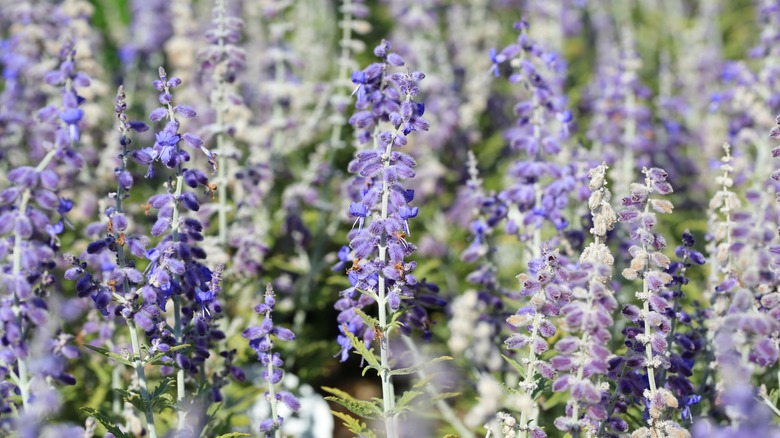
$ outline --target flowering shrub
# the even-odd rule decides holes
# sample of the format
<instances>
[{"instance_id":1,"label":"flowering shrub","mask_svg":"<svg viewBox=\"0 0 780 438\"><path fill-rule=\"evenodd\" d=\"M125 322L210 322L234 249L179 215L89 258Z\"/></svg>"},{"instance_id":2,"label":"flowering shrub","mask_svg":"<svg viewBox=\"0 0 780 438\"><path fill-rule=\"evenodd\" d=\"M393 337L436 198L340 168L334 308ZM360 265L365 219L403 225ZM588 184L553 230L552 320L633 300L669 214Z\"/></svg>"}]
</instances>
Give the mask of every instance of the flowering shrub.
<instances>
[{"instance_id":1,"label":"flowering shrub","mask_svg":"<svg viewBox=\"0 0 780 438\"><path fill-rule=\"evenodd\" d=\"M0 15L0 414L0 435L26 437L434 437L780 437L780 165L780 92L777 67L780 5L776 0L737 2L654 2L431 0L118 1L1 2Z\"/></svg>"}]
</instances>

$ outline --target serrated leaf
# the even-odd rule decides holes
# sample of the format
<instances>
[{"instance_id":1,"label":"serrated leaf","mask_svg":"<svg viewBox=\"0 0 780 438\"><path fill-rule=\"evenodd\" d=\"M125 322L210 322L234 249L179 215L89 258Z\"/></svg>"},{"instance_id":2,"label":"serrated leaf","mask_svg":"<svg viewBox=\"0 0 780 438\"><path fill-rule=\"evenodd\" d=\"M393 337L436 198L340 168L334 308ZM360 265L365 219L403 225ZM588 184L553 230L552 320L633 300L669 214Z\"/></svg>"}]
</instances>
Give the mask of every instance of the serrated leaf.
<instances>
[{"instance_id":1,"label":"serrated leaf","mask_svg":"<svg viewBox=\"0 0 780 438\"><path fill-rule=\"evenodd\" d=\"M423 391L418 391L408 390L410 391L405 391L397 401L394 411L398 413L411 410L411 407L406 407L414 401L414 399L423 394Z\"/></svg>"},{"instance_id":2,"label":"serrated leaf","mask_svg":"<svg viewBox=\"0 0 780 438\"><path fill-rule=\"evenodd\" d=\"M507 356L502 354L501 356L520 374L520 377L524 377L526 372L525 368L522 367L518 362L511 358Z\"/></svg>"},{"instance_id":3,"label":"serrated leaf","mask_svg":"<svg viewBox=\"0 0 780 438\"><path fill-rule=\"evenodd\" d=\"M421 364L414 365L410 367L402 368L391 370L390 375L407 375L416 373L420 370L432 364L443 361L453 360L453 358L449 356L440 356L429 361Z\"/></svg>"},{"instance_id":4,"label":"serrated leaf","mask_svg":"<svg viewBox=\"0 0 780 438\"><path fill-rule=\"evenodd\" d=\"M154 412L155 411L160 412L166 408L169 408L175 410L175 404L172 395L168 394L160 394L160 395L150 400L149 404Z\"/></svg>"},{"instance_id":5,"label":"serrated leaf","mask_svg":"<svg viewBox=\"0 0 780 438\"><path fill-rule=\"evenodd\" d=\"M322 386L321 389L326 392L345 399L352 400L356 400L352 395L348 393L337 388Z\"/></svg>"},{"instance_id":6,"label":"serrated leaf","mask_svg":"<svg viewBox=\"0 0 780 438\"><path fill-rule=\"evenodd\" d=\"M344 333L350 340L350 342L356 352L364 358L369 365L364 369L363 374L364 376L367 369L375 369L378 376L381 371L381 365L378 359L373 352L373 349L368 349L362 340L360 340L344 326Z\"/></svg>"},{"instance_id":7,"label":"serrated leaf","mask_svg":"<svg viewBox=\"0 0 780 438\"><path fill-rule=\"evenodd\" d=\"M328 396L324 399L338 403L353 413L367 419L374 419L382 416L382 410L377 405L372 402L353 399L349 399L333 396Z\"/></svg>"},{"instance_id":8,"label":"serrated leaf","mask_svg":"<svg viewBox=\"0 0 780 438\"><path fill-rule=\"evenodd\" d=\"M139 393L135 391L129 391L124 389L118 388L113 388L112 390L117 393L121 395L123 399L134 406L137 410L141 412L145 412L147 408L145 401L141 397Z\"/></svg>"},{"instance_id":9,"label":"serrated leaf","mask_svg":"<svg viewBox=\"0 0 780 438\"><path fill-rule=\"evenodd\" d=\"M162 379L162 380L150 395L150 398L153 399L165 393L170 385L174 379L171 377L166 377Z\"/></svg>"},{"instance_id":10,"label":"serrated leaf","mask_svg":"<svg viewBox=\"0 0 780 438\"><path fill-rule=\"evenodd\" d=\"M780 400L780 389L774 389L769 392L769 399L776 405L778 404L778 400Z\"/></svg>"},{"instance_id":11,"label":"serrated leaf","mask_svg":"<svg viewBox=\"0 0 780 438\"><path fill-rule=\"evenodd\" d=\"M361 422L357 419L345 413L335 411L331 411L334 416L342 420L347 428L353 433L357 436L363 436L367 438L376 438L376 435L368 428L366 424Z\"/></svg>"},{"instance_id":12,"label":"serrated leaf","mask_svg":"<svg viewBox=\"0 0 780 438\"><path fill-rule=\"evenodd\" d=\"M104 356L114 360L125 365L133 367L132 361L119 354L115 353L103 348L85 344L84 346L89 349L94 351Z\"/></svg>"},{"instance_id":13,"label":"serrated leaf","mask_svg":"<svg viewBox=\"0 0 780 438\"><path fill-rule=\"evenodd\" d=\"M82 407L81 410L87 413L92 416L105 427L107 431L113 434L118 438L131 438L130 436L125 434L120 428L113 423L109 417L102 412L92 408L88 407Z\"/></svg>"},{"instance_id":14,"label":"serrated leaf","mask_svg":"<svg viewBox=\"0 0 780 438\"><path fill-rule=\"evenodd\" d=\"M180 344L182 345L172 346L168 352L158 352L153 356L149 358L144 362L144 366L151 365L168 355L175 352L182 351L186 352L190 348L190 344Z\"/></svg>"},{"instance_id":15,"label":"serrated leaf","mask_svg":"<svg viewBox=\"0 0 780 438\"><path fill-rule=\"evenodd\" d=\"M355 308L354 311L357 315L361 317L361 318L368 327L375 327L379 325L379 320L368 315L360 309Z\"/></svg>"}]
</instances>

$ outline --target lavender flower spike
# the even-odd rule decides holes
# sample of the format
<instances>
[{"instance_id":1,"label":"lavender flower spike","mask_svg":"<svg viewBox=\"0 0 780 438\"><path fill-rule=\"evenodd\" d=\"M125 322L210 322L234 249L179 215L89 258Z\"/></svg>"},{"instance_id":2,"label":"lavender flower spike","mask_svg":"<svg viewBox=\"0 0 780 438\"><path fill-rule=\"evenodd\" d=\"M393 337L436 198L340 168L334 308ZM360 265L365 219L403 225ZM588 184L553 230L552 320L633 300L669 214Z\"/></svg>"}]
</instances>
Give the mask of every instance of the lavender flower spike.
<instances>
[{"instance_id":1,"label":"lavender flower spike","mask_svg":"<svg viewBox=\"0 0 780 438\"><path fill-rule=\"evenodd\" d=\"M672 192L672 186L666 181L667 173L659 168L643 168L642 172L645 176L645 185L632 183L630 187L630 196L623 198L623 204L629 208L619 213L622 222L639 224L631 233L631 237L637 244L630 247L629 251L633 258L628 269L624 269L623 276L629 280L642 279L643 290L635 295L644 303L642 309L637 309L633 306L626 306L622 312L637 323L641 323L641 333L629 336L635 339L628 341L630 347L627 355L637 355L644 349L643 365L646 370L649 388L643 393L649 407L648 427L643 427L634 432L634 437L665 436L675 433L690 436L675 422L663 419L664 410L678 407L678 400L667 388L657 388L655 370L660 367L664 367L668 361L666 354L668 345L667 336L671 329L671 323L667 314L670 304L660 293L673 279L671 275L661 270L669 267L670 259L660 251L667 245L664 238L654 231L657 216L651 210L661 213L672 213L673 207L671 201L649 197L654 193L665 195Z\"/></svg>"},{"instance_id":2,"label":"lavender flower spike","mask_svg":"<svg viewBox=\"0 0 780 438\"><path fill-rule=\"evenodd\" d=\"M342 331L348 330L368 343L374 339L374 327L369 327L356 310L374 302L378 302L378 325L381 362L381 374L386 431L388 436L395 436L394 420L390 416L395 403L389 360L389 335L391 327L388 310L396 313L402 306L402 301L410 302L416 315L408 320L400 319L409 329L411 324L426 326L425 310L414 303L414 291L426 284L419 282L412 273L417 263L404 261L416 250L415 246L407 241L408 220L417 215L417 209L409 206L414 197L414 191L404 188L402 180L414 177L416 162L411 156L396 150L407 144L407 136L415 131L428 130L429 124L423 119L424 105L414 100L420 91L418 83L425 77L424 73L407 71L389 74L388 69L404 64L400 57L390 51L390 43L384 40L373 52L381 61L353 74L353 82L358 85L356 107L359 111L350 118L350 123L358 129L358 139L365 143L373 139L373 147L357 152L356 157L349 165L349 171L358 175L356 179L361 185L359 204L350 205L350 213L359 220L365 218L365 223L348 234L354 262L348 272L352 287L342 292L336 308L341 311L338 321ZM351 346L351 341L345 336L340 338L343 360ZM389 123L393 130L382 130Z\"/></svg>"},{"instance_id":3,"label":"lavender flower spike","mask_svg":"<svg viewBox=\"0 0 780 438\"><path fill-rule=\"evenodd\" d=\"M271 418L261 422L260 431L264 433L267 438L281 438L281 428L284 418L277 414L277 406L280 401L286 405L293 411L300 409L300 403L294 395L285 391L275 392L275 385L282 381L285 372L280 368L284 364L279 353L273 353L274 339L289 341L296 339L294 333L287 328L275 327L271 318L275 307L275 296L272 286L269 282L266 289L264 303L256 306L255 311L264 317L262 325L248 328L241 334L245 338L250 339L249 344L257 353L259 361L267 368L262 375L268 384L268 390L265 394L271 406Z\"/></svg>"},{"instance_id":4,"label":"lavender flower spike","mask_svg":"<svg viewBox=\"0 0 780 438\"><path fill-rule=\"evenodd\" d=\"M568 323L561 327L572 335L560 337L555 348L560 354L551 360L552 365L560 374L552 385L553 391L571 390L571 397L565 411L567 415L556 418L555 424L558 429L569 432L578 437L585 430L597 430L599 423L608 420L608 414L601 405L602 393L599 389L602 380L608 369L607 361L611 353L604 346L609 344L611 337L612 316L618 304L609 286L614 258L605 244L607 232L613 228L618 218L610 204L611 194L606 185L606 162L589 171L591 196L588 201L595 226L590 230L595 240L584 250L580 259L581 272L587 273L587 285L575 288L574 301L561 310Z\"/></svg>"},{"instance_id":5,"label":"lavender flower spike","mask_svg":"<svg viewBox=\"0 0 780 438\"><path fill-rule=\"evenodd\" d=\"M555 337L557 330L550 318L561 313L561 307L566 306L571 301L572 293L569 289L569 283L575 279L565 267L565 260L562 260L558 250L550 251L545 244L542 248L541 258L529 262L529 274L524 273L517 276L521 287L520 294L529 298L529 303L507 319L508 323L521 331L509 337L505 342L508 349L527 349L527 353L518 361L525 369L524 378L519 384L519 394L531 407L535 402L539 383L538 374L547 379L552 379L555 372L552 365L540 357L550 348L546 339ZM528 415L532 409L524 408L521 413L519 429L536 438L546 437L545 432L531 421L533 417ZM583 314L579 314L566 321L573 325ZM521 333L528 330L529 334ZM524 432L521 436L527 436Z\"/></svg>"}]
</instances>

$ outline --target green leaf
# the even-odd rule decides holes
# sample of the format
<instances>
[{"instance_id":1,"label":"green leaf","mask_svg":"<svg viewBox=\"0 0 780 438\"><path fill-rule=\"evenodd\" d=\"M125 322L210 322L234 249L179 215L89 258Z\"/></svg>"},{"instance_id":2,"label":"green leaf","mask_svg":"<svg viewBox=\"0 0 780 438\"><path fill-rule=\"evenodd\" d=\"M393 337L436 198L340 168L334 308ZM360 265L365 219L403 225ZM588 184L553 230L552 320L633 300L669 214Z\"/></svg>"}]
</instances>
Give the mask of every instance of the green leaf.
<instances>
[{"instance_id":1,"label":"green leaf","mask_svg":"<svg viewBox=\"0 0 780 438\"><path fill-rule=\"evenodd\" d=\"M118 438L131 438L130 435L126 435L120 428L113 423L109 417L102 412L92 408L88 407L82 407L81 410L92 416L105 427L107 431L113 434Z\"/></svg>"},{"instance_id":2,"label":"green leaf","mask_svg":"<svg viewBox=\"0 0 780 438\"><path fill-rule=\"evenodd\" d=\"M137 410L141 412L145 412L147 408L145 401L142 398L139 393L133 390L128 391L124 389L118 388L113 388L112 390L120 394L124 400L128 402L134 406Z\"/></svg>"},{"instance_id":3,"label":"green leaf","mask_svg":"<svg viewBox=\"0 0 780 438\"><path fill-rule=\"evenodd\" d=\"M190 348L190 344L182 344L170 348L169 352L158 352L153 356L149 358L144 362L144 366L153 364L171 353L181 351L185 352Z\"/></svg>"},{"instance_id":4,"label":"green leaf","mask_svg":"<svg viewBox=\"0 0 780 438\"><path fill-rule=\"evenodd\" d=\"M520 377L524 377L526 373L526 369L519 364L518 362L511 358L507 356L502 354L502 356L520 375Z\"/></svg>"},{"instance_id":5,"label":"green leaf","mask_svg":"<svg viewBox=\"0 0 780 438\"><path fill-rule=\"evenodd\" d=\"M166 377L162 379L162 380L150 395L150 399L154 399L164 394L167 390L171 383L174 381L174 377Z\"/></svg>"},{"instance_id":6,"label":"green leaf","mask_svg":"<svg viewBox=\"0 0 780 438\"><path fill-rule=\"evenodd\" d=\"M360 436L368 438L376 438L374 432L369 429L366 424L361 422L357 419L347 414L340 412L335 411L331 411L334 416L342 420L347 428L353 433L357 436Z\"/></svg>"},{"instance_id":7,"label":"green leaf","mask_svg":"<svg viewBox=\"0 0 780 438\"><path fill-rule=\"evenodd\" d=\"M368 364L363 371L363 376L367 370L372 368L376 370L378 376L381 372L381 365L378 359L373 352L373 348L369 350L365 345L363 341L359 339L346 328L344 324L344 332L349 339L355 351L365 359Z\"/></svg>"},{"instance_id":8,"label":"green leaf","mask_svg":"<svg viewBox=\"0 0 780 438\"><path fill-rule=\"evenodd\" d=\"M252 435L247 433L237 432L230 432L232 433L223 434L216 437L219 438L230 438L247 437L251 437Z\"/></svg>"},{"instance_id":9,"label":"green leaf","mask_svg":"<svg viewBox=\"0 0 780 438\"><path fill-rule=\"evenodd\" d=\"M379 326L379 320L368 315L360 309L355 308L354 311L357 315L361 317L361 318L368 327L374 327Z\"/></svg>"},{"instance_id":10,"label":"green leaf","mask_svg":"<svg viewBox=\"0 0 780 438\"><path fill-rule=\"evenodd\" d=\"M106 349L85 344L84 346L89 349L94 351L104 356L114 360L125 365L133 367L132 361L122 355L112 352Z\"/></svg>"},{"instance_id":11,"label":"green leaf","mask_svg":"<svg viewBox=\"0 0 780 438\"><path fill-rule=\"evenodd\" d=\"M567 392L553 392L551 396L548 397L542 405L544 410L550 409L557 405L562 404L569 400L570 396Z\"/></svg>"},{"instance_id":12,"label":"green leaf","mask_svg":"<svg viewBox=\"0 0 780 438\"><path fill-rule=\"evenodd\" d=\"M395 413L399 413L407 411L411 411L411 406L408 406L414 401L413 400L424 393L421 391L416 391L410 390L404 392L398 400L394 409Z\"/></svg>"},{"instance_id":13,"label":"green leaf","mask_svg":"<svg viewBox=\"0 0 780 438\"><path fill-rule=\"evenodd\" d=\"M325 399L339 404L351 411L351 412L364 418L371 419L382 416L383 412L375 403L356 399L349 394L336 388L326 387L322 387L323 390L334 395L332 396L325 397Z\"/></svg>"},{"instance_id":14,"label":"green leaf","mask_svg":"<svg viewBox=\"0 0 780 438\"><path fill-rule=\"evenodd\" d=\"M426 367L437 362L452 360L454 359L449 356L441 356L431 360L427 362L409 367L391 370L390 375L406 375L413 374Z\"/></svg>"}]
</instances>

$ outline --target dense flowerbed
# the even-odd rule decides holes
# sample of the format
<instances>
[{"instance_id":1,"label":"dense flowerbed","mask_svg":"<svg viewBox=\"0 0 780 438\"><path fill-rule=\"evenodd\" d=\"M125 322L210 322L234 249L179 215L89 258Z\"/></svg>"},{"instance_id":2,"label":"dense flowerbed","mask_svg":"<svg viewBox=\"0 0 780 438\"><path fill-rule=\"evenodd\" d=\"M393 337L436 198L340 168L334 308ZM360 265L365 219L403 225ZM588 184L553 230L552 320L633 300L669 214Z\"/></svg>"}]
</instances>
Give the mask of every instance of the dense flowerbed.
<instances>
[{"instance_id":1,"label":"dense flowerbed","mask_svg":"<svg viewBox=\"0 0 780 438\"><path fill-rule=\"evenodd\" d=\"M542 0L48 0L0 2L0 414L0 435L26 437L505 437L780 437L780 209L776 201L780 187L780 82L780 3L776 0Z\"/></svg>"}]
</instances>

